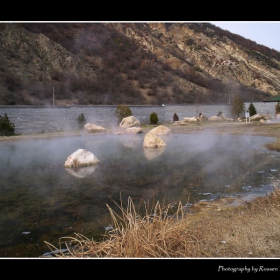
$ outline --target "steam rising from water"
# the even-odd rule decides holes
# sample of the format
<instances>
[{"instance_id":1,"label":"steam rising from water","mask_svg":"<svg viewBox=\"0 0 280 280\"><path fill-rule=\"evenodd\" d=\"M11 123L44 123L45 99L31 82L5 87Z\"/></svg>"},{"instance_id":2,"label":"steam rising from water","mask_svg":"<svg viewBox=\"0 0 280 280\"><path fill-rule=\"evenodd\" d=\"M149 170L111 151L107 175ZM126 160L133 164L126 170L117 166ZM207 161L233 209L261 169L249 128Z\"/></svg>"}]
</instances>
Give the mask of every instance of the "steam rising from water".
<instances>
[{"instance_id":1,"label":"steam rising from water","mask_svg":"<svg viewBox=\"0 0 280 280\"><path fill-rule=\"evenodd\" d=\"M265 188L270 182L271 170L280 170L278 154L266 151L261 145L275 140L269 137L237 136L206 134L174 134L162 136L167 145L164 150L154 149L159 154L146 154L147 150L143 148L144 134L132 135L117 135L109 134L95 135L89 134L85 136L8 142L0 142L1 167L0 188L1 193L0 200L1 207L0 218L0 245L17 243L19 239L19 232L28 231L32 237L36 234L45 238L45 233L52 234L54 229L58 229L60 236L69 235L69 227L77 232L102 225L108 221L109 215L106 204L113 206L112 198L118 202L121 194L124 203L130 196L136 204L141 200L164 200L170 202L177 200L193 203L205 198L205 192L209 199L219 195L255 192L264 193ZM93 170L81 169L68 171L63 165L68 156L79 149L85 149L93 153L100 161L97 168ZM277 177L277 171L272 173Z\"/></svg>"}]
</instances>

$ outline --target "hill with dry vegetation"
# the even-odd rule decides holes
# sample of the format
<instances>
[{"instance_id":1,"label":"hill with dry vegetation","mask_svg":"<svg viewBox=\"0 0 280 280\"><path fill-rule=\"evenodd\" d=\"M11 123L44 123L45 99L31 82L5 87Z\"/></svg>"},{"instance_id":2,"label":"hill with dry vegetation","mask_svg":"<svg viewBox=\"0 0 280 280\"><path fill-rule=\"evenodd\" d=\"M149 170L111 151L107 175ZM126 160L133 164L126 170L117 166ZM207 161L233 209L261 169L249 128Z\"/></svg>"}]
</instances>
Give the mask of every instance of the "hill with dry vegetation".
<instances>
[{"instance_id":1,"label":"hill with dry vegetation","mask_svg":"<svg viewBox=\"0 0 280 280\"><path fill-rule=\"evenodd\" d=\"M244 102L259 101L277 94L280 86L280 56L279 52L217 27L209 23L165 23L161 22L131 23L122 22L110 23L31 23L0 23L0 104L9 105L23 104L38 105L51 105L54 92L57 105L114 105L123 103L142 105L146 104L229 103L236 94L241 96Z\"/></svg>"}]
</instances>

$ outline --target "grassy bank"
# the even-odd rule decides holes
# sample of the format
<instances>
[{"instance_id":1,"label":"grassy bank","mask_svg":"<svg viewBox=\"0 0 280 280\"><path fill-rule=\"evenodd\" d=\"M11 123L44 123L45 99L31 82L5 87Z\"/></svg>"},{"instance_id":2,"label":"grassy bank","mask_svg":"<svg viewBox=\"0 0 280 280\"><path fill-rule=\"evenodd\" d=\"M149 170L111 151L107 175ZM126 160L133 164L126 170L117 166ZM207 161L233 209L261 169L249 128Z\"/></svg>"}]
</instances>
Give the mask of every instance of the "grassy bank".
<instances>
[{"instance_id":1,"label":"grassy bank","mask_svg":"<svg viewBox=\"0 0 280 280\"><path fill-rule=\"evenodd\" d=\"M108 206L114 226L104 236L103 241L97 242L77 233L74 237L63 237L59 239L59 248L45 242L53 253L52 257L63 258L279 258L280 254L280 189L275 185L275 190L266 197L257 198L240 206L230 207L211 206L205 211L187 213L179 201L174 211L174 204L162 205L156 204L151 212L147 211L145 215L138 215L131 200L125 210L120 204L118 214Z\"/></svg>"}]
</instances>

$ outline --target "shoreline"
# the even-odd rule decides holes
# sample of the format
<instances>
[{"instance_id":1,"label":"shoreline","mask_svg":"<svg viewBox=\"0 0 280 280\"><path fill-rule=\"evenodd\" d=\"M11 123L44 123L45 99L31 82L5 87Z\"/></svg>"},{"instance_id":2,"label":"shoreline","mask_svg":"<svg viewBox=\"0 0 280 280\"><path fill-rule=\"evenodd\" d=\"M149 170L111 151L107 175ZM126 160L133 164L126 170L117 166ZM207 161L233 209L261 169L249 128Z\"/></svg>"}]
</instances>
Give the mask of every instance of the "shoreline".
<instances>
[{"instance_id":1,"label":"shoreline","mask_svg":"<svg viewBox=\"0 0 280 280\"><path fill-rule=\"evenodd\" d=\"M150 130L156 127L161 125L166 126L171 129L171 133L181 133L185 134L192 133L212 133L233 134L238 135L242 134L255 136L254 135L262 136L275 137L279 138L280 132L280 122L263 123L255 121L251 121L249 124L244 121L207 121L205 122L190 122L185 124L163 123L159 123L155 125L148 125L150 124L140 125L142 129L142 133L146 133ZM126 134L126 130L117 126L114 130L104 127L108 132L92 133L88 133L85 129L77 130L63 130L48 132L31 133L21 134L17 134L9 136L0 136L0 141L10 141L30 139L50 138L59 137L79 136L107 134Z\"/></svg>"}]
</instances>

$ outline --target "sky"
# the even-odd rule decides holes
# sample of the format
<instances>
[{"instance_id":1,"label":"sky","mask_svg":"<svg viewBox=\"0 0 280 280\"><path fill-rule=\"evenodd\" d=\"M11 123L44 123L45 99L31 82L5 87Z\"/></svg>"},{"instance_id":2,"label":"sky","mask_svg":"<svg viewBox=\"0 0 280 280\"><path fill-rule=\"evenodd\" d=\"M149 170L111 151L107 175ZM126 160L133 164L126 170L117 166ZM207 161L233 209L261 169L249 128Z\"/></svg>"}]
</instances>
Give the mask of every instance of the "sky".
<instances>
[{"instance_id":1,"label":"sky","mask_svg":"<svg viewBox=\"0 0 280 280\"><path fill-rule=\"evenodd\" d=\"M219 27L232 33L237 34L247 39L250 39L258 44L263 45L280 52L280 21L207 21ZM204 21L198 21L201 22L206 22ZM182 22L184 21L179 21Z\"/></svg>"},{"instance_id":2,"label":"sky","mask_svg":"<svg viewBox=\"0 0 280 280\"><path fill-rule=\"evenodd\" d=\"M232 33L237 34L247 39L249 39L261 45L268 47L277 51L280 51L280 21L256 21L252 22L248 21L209 21L210 23L215 25L219 27Z\"/></svg>"}]
</instances>

